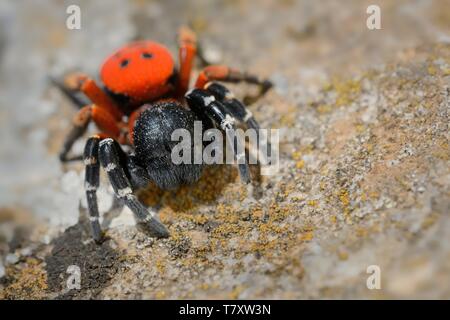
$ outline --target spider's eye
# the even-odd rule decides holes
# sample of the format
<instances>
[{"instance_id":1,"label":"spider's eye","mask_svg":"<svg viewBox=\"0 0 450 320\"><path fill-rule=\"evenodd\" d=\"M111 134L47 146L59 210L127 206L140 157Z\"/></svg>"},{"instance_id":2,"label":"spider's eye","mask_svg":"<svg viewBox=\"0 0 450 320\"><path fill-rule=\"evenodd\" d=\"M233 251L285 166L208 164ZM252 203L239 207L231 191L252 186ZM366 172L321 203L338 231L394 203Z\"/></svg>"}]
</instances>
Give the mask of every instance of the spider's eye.
<instances>
[{"instance_id":1,"label":"spider's eye","mask_svg":"<svg viewBox=\"0 0 450 320\"><path fill-rule=\"evenodd\" d=\"M149 59L153 57L153 55L151 53L145 52L141 54L142 58L147 59Z\"/></svg>"},{"instance_id":2,"label":"spider's eye","mask_svg":"<svg viewBox=\"0 0 450 320\"><path fill-rule=\"evenodd\" d=\"M126 67L129 63L129 60L125 59L126 60L122 60L120 64L121 69L122 68Z\"/></svg>"}]
</instances>

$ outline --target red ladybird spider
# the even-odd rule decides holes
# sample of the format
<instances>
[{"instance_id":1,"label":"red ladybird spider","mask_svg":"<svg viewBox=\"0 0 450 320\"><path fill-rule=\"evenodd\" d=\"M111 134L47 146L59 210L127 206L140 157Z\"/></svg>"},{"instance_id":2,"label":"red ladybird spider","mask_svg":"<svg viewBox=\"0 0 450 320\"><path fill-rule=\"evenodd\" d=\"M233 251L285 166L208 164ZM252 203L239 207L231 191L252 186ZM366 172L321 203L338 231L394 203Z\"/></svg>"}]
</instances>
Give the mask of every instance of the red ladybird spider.
<instances>
[{"instance_id":1,"label":"red ladybird spider","mask_svg":"<svg viewBox=\"0 0 450 320\"><path fill-rule=\"evenodd\" d=\"M99 183L100 164L106 171L117 198L132 210L139 225L151 236L168 238L169 234L165 226L155 218L137 198L132 191L147 185L151 180L162 189L169 189L197 181L201 174L203 165L194 164L182 164L176 165L171 161L170 152L175 143L171 141L170 136L174 129L185 128L192 132L194 121L200 119L206 128L217 126L226 132L227 139L234 144L235 157L246 157L242 154L236 154L236 150L241 150L236 137L232 138L227 132L235 128L235 122L239 121L251 128L258 129L259 125L243 104L239 101L222 85L213 81L236 82L242 81L259 85L261 94L265 93L271 86L270 82L225 66L211 65L204 68L200 73L192 90L187 92L194 60L197 53L196 35L186 27L180 29L178 37L180 66L178 70L170 53L163 45L149 41L139 41L124 46L107 58L101 67L100 76L104 86L103 90L87 75L79 73L67 75L62 83L55 81L56 85L73 101L81 107L81 101L77 96L81 91L92 103L82 107L73 119L73 128L67 136L60 155L61 162L79 159L68 155L74 142L84 134L89 123L93 121L102 133L90 137L86 142L83 158L86 169L85 178L85 188L93 237L98 243L102 239L96 193ZM241 180L247 184L250 180L248 163L238 164ZM132 152L128 153L122 150L121 145L131 145Z\"/></svg>"}]
</instances>

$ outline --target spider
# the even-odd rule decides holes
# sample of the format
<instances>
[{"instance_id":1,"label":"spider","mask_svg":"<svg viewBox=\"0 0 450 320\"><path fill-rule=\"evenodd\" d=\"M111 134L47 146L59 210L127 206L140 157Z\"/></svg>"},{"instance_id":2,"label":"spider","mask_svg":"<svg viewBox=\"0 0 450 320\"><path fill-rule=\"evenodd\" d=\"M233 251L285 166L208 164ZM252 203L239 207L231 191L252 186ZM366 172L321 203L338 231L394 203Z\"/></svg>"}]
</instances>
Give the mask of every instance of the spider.
<instances>
[{"instance_id":1,"label":"spider","mask_svg":"<svg viewBox=\"0 0 450 320\"><path fill-rule=\"evenodd\" d=\"M245 158L245 154L236 154L239 149L237 138L231 138L228 132L236 127L237 122L257 130L259 125L250 112L228 89L217 81L230 82L246 82L260 86L261 96L271 87L270 81L260 79L253 75L221 65L209 65L203 68L197 77L194 88L188 91L191 73L195 57L199 54L195 32L183 26L178 33L179 57L179 68L175 67L174 59L167 48L153 41L140 41L127 44L108 57L101 66L100 73L103 89L87 75L79 72L68 74L63 81L52 80L80 109L74 117L72 127L64 142L60 155L61 162L83 159L85 167L85 189L92 235L96 242L102 242L103 233L100 227L96 191L99 186L100 164L106 172L117 199L131 209L135 216L137 224L150 236L161 238L170 236L167 228L137 198L134 191L153 182L161 189L174 189L181 185L196 182L201 176L203 165L193 164L173 164L170 155L174 142L170 139L172 131L182 127L192 132L195 120L201 120L204 128L218 127L222 129L233 144L235 156ZM75 141L85 133L90 122L94 122L100 132L88 138L82 156L72 158L68 156ZM250 183L248 162L237 164L241 182ZM129 146L130 151L125 151L121 146ZM87 98L91 101L86 106L83 101Z\"/></svg>"}]
</instances>

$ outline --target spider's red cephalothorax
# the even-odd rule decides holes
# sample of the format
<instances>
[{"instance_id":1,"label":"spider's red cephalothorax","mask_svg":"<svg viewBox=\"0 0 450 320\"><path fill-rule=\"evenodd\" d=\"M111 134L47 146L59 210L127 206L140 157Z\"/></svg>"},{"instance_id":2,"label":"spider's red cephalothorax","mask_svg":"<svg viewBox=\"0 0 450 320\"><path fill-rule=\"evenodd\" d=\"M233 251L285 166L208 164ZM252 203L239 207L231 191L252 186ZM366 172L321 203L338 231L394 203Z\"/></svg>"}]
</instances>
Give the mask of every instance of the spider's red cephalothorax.
<instances>
[{"instance_id":1,"label":"spider's red cephalothorax","mask_svg":"<svg viewBox=\"0 0 450 320\"><path fill-rule=\"evenodd\" d=\"M139 224L151 235L158 237L165 237L169 235L167 230L134 195L134 191L152 181L163 189L170 189L197 181L201 174L203 165L195 164L174 164L171 160L171 149L174 144L170 139L173 130L183 128L192 131L195 120L202 120L204 129L215 127L224 130L229 141L234 141L234 150L236 158L245 159L245 154L239 153L242 148L230 133L238 121L250 128L257 129L260 127L249 110L222 85L213 81L236 82L243 81L259 85L261 94L265 93L271 86L270 82L225 66L209 65L200 72L195 83L195 88L187 93L194 61L197 51L196 36L189 28L181 28L179 34L179 67L175 66L174 60L168 49L162 45L151 41L139 41L128 44L116 51L105 60L100 70L101 86L88 76L81 73L70 74L61 82L54 80L55 83L80 109L73 119L73 126L66 139L60 154L61 161L77 160L83 159L86 167L85 188L93 235L96 242L102 239L96 193L99 183L99 175L100 165L105 169L118 199L132 210ZM70 158L68 155L74 142L84 134L91 121L95 123L100 132L87 140L83 156ZM241 180L246 183L250 182L248 163L238 163ZM122 150L121 145L127 145L133 150L129 153ZM84 98L79 97L80 92L84 94ZM84 103L86 97L91 101Z\"/></svg>"}]
</instances>

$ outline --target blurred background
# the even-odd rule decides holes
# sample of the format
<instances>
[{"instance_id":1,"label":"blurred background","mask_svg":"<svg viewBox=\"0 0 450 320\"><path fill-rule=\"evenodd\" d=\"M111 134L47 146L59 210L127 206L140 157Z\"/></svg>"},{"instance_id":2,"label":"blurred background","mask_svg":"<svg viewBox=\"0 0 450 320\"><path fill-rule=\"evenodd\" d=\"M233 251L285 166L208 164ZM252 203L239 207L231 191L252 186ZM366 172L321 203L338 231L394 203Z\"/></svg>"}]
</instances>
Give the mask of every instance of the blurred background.
<instances>
[{"instance_id":1,"label":"blurred background","mask_svg":"<svg viewBox=\"0 0 450 320\"><path fill-rule=\"evenodd\" d=\"M415 48L450 43L450 1L444 0L310 1L306 0L256 1L232 0L194 0L146 1L142 0L78 1L47 0L29 1L2 0L0 6L0 144L0 277L5 276L11 266L21 262L24 247L34 253L43 244L49 244L68 227L78 224L79 204L83 197L83 167L60 165L57 155L75 110L70 104L48 81L48 75L61 75L72 70L81 70L95 77L104 58L126 42L136 39L153 39L167 45L176 56L176 31L182 25L188 24L196 31L206 54L212 61L243 69L271 79L276 84L270 97L252 107L264 126L283 128L283 121L274 122L289 113L298 115L297 121L306 127L315 122L318 127L323 119L314 115L309 119L307 106L318 100L317 96L334 77L351 79L369 70L389 70L391 61L409 62L415 55ZM320 286L320 280L332 271L319 271L308 280L302 279L296 289L281 280L276 290L241 291L234 297L327 297L375 296L343 287L346 278ZM66 29L66 8L73 3L81 7L81 30ZM381 7L381 30L369 30L366 26L367 8L372 3ZM386 297L421 296L416 287L407 290L401 283ZM447 288L429 289L427 297L449 297ZM317 134L299 130L299 146L308 146L307 136ZM106 211L111 201L106 187L100 209ZM448 248L436 252L436 260L450 258ZM418 270L415 275L427 279L427 273L435 269ZM294 181L308 201L312 194L300 188L299 180ZM33 224L33 229L20 234L21 226ZM83 140L75 145L75 152L83 149ZM311 248L309 255L327 256ZM300 291L307 281L310 294ZM168 295L161 297L178 297L167 288ZM5 288L14 281L10 279L1 285ZM349 263L346 270L351 270L355 264ZM291 296L282 294L290 290L294 292ZM245 90L235 87L239 95ZM13 241L27 243L14 246ZM318 172L313 170L310 176L317 176ZM375 244L367 244L369 252ZM249 282L248 287L254 286L254 279ZM289 170L284 177L293 177ZM289 145L288 153L296 148ZM448 189L444 200L448 202Z\"/></svg>"}]
</instances>

